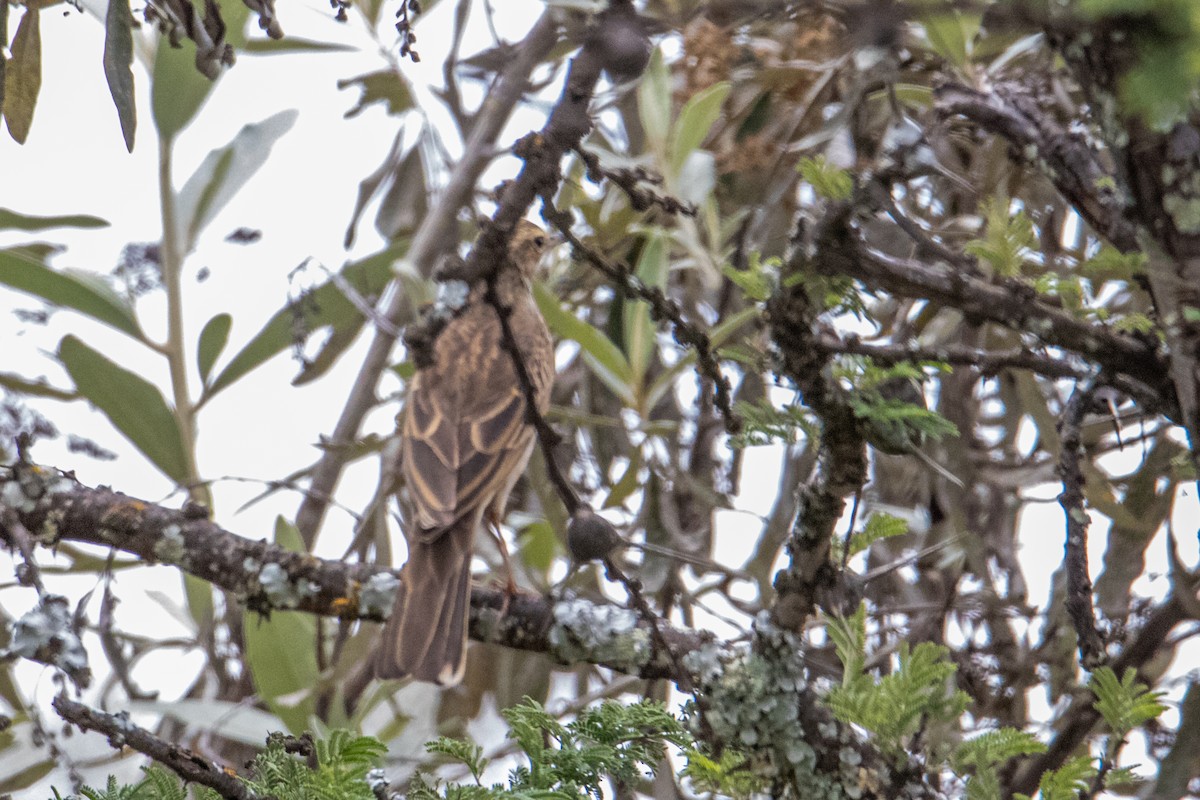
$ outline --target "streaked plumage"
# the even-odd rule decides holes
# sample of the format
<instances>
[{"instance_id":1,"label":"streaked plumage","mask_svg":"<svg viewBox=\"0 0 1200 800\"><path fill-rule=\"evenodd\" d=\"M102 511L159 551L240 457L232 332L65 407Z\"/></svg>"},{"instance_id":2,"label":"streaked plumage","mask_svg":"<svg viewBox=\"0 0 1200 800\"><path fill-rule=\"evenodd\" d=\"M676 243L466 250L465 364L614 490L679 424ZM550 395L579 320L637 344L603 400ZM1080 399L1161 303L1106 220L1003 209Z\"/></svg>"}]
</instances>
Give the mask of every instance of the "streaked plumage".
<instances>
[{"instance_id":1,"label":"streaked plumage","mask_svg":"<svg viewBox=\"0 0 1200 800\"><path fill-rule=\"evenodd\" d=\"M413 377L401 428L401 466L412 510L404 527L410 553L403 572L403 583L376 656L375 673L380 678L412 677L448 686L460 681L464 670L470 590L471 560L476 532L484 518L496 523L503 519L507 497L526 465L535 442L533 429L526 421L526 401L509 352L503 348L501 326L496 311L484 298L486 287L482 281L472 286L466 306L439 334L434 347L434 364ZM540 227L522 220L514 233L507 262L498 273L496 288L500 303L512 311L508 320L534 387L537 407L545 412L554 376L553 341L532 297L530 282L549 240Z\"/></svg>"}]
</instances>

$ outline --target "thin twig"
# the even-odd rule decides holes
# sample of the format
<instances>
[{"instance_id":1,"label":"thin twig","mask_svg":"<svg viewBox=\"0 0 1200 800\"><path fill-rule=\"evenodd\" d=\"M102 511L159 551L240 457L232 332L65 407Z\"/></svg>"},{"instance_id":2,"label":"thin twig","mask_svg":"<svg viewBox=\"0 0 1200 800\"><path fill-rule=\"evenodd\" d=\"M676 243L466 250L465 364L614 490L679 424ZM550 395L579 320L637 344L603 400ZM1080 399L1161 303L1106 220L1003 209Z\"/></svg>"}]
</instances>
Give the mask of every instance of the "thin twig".
<instances>
[{"instance_id":1,"label":"thin twig","mask_svg":"<svg viewBox=\"0 0 1200 800\"><path fill-rule=\"evenodd\" d=\"M569 515L574 515L582 504L577 494L558 466L555 456L555 449L562 439L550 426L537 407L536 391L510 325L511 309L501 303L496 291L494 274L488 279L485 299L494 309L500 322L503 346L510 354L518 380L526 400L526 421L535 428L537 440L542 451L548 474Z\"/></svg>"},{"instance_id":2,"label":"thin twig","mask_svg":"<svg viewBox=\"0 0 1200 800\"><path fill-rule=\"evenodd\" d=\"M714 388L713 403L721 413L726 431L732 435L742 430L742 420L732 409L732 388L729 380L723 373L707 333L685 319L681 307L657 287L649 286L626 266L611 261L582 242L572 231L570 215L557 209L547 200L543 206L543 216L572 246L574 255L585 260L611 280L627 298L644 300L649 305L651 316L657 321L670 323L675 341L684 346L693 348L697 356L697 371L703 380L710 382Z\"/></svg>"}]
</instances>

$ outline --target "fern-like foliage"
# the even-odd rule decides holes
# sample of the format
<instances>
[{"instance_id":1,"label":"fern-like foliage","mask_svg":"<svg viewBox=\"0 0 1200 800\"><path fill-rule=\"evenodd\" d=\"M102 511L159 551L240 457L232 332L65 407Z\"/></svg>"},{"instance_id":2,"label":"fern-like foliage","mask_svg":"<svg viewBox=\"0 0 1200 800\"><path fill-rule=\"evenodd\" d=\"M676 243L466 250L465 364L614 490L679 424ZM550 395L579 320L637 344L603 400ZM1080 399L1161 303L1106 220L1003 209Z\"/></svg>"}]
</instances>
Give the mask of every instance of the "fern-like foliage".
<instances>
[{"instance_id":1,"label":"fern-like foliage","mask_svg":"<svg viewBox=\"0 0 1200 800\"><path fill-rule=\"evenodd\" d=\"M869 516L862 530L856 531L850 536L848 556L853 556L864 551L877 541L903 535L909 532L909 525L907 521L894 515L876 511ZM841 538L835 538L832 543L831 558L835 562L843 560L843 550L845 546Z\"/></svg>"},{"instance_id":2,"label":"fern-like foliage","mask_svg":"<svg viewBox=\"0 0 1200 800\"><path fill-rule=\"evenodd\" d=\"M287 751L287 737L276 735L269 736L266 749L256 757L251 767L252 777L245 782L251 791L262 796L272 796L280 800L374 800L375 796L366 779L371 768L386 751L386 747L374 737L359 736L349 731L334 730L326 738L315 741L316 769L312 769L305 761Z\"/></svg>"},{"instance_id":3,"label":"fern-like foliage","mask_svg":"<svg viewBox=\"0 0 1200 800\"><path fill-rule=\"evenodd\" d=\"M948 366L937 361L920 364L904 362L891 365L880 365L866 358L848 357L841 360L833 372L850 387L848 400L854 415L865 423L871 443L886 453L906 453L925 439L937 441L958 434L957 427L944 417L926 407L920 385L925 379L925 368L944 370Z\"/></svg>"},{"instance_id":4,"label":"fern-like foliage","mask_svg":"<svg viewBox=\"0 0 1200 800\"><path fill-rule=\"evenodd\" d=\"M641 702L629 705L608 701L580 713L576 719L566 724L559 722L539 704L527 697L524 703L503 712L513 737L527 761L510 772L507 784L481 785L478 778L487 764L476 749L443 738L431 744L430 749L466 764L476 782L468 785L450 784L419 774L414 779L407 796L413 800L494 800L524 798L601 798L606 778L620 785L633 786L652 773L663 758L667 744L682 749L689 748L692 740L680 722L659 703Z\"/></svg>"},{"instance_id":5,"label":"fern-like foliage","mask_svg":"<svg viewBox=\"0 0 1200 800\"><path fill-rule=\"evenodd\" d=\"M1014 277L1020 274L1025 264L1031 260L1038 247L1037 235L1031 220L1022 210L1010 216L1007 202L989 201L984 204L982 211L986 221L986 227L983 236L967 243L964 249L991 267L995 274L1004 277Z\"/></svg>"},{"instance_id":6,"label":"fern-like foliage","mask_svg":"<svg viewBox=\"0 0 1200 800\"><path fill-rule=\"evenodd\" d=\"M1159 700L1164 693L1150 691L1147 686L1136 680L1136 669L1127 668L1120 680L1110 667L1102 667L1094 671L1089 686L1098 699L1094 706L1118 739L1123 739L1129 732L1150 720L1156 718L1167 709Z\"/></svg>"},{"instance_id":7,"label":"fern-like foliage","mask_svg":"<svg viewBox=\"0 0 1200 800\"><path fill-rule=\"evenodd\" d=\"M817 428L812 413L801 405L791 404L778 408L768 401L764 400L754 404L741 401L735 404L735 412L742 420L742 430L731 438L731 445L740 448L769 444L775 441L795 442L801 434L811 438L817 434Z\"/></svg>"},{"instance_id":8,"label":"fern-like foliage","mask_svg":"<svg viewBox=\"0 0 1200 800\"><path fill-rule=\"evenodd\" d=\"M828 632L843 665L843 683L829 692L825 702L839 720L860 726L876 734L878 745L883 752L898 756L904 754L910 738L927 718L942 721L956 720L969 705L970 696L951 687L956 667L946 657L948 650L944 647L925 642L911 648L907 642L900 644L895 670L877 679L865 671L865 612L861 609L844 624L831 623Z\"/></svg>"},{"instance_id":9,"label":"fern-like foliage","mask_svg":"<svg viewBox=\"0 0 1200 800\"><path fill-rule=\"evenodd\" d=\"M854 186L853 177L849 171L830 164L822 154L811 158L802 158L796 169L818 195L826 199L838 201L850 199Z\"/></svg>"},{"instance_id":10,"label":"fern-like foliage","mask_svg":"<svg viewBox=\"0 0 1200 800\"><path fill-rule=\"evenodd\" d=\"M955 773L966 779L966 800L1001 800L1002 796L998 770L1005 762L1014 757L1044 752L1047 747L1033 735L1013 728L1002 728L986 732L960 744L951 757L951 766Z\"/></svg>"},{"instance_id":11,"label":"fern-like foliage","mask_svg":"<svg viewBox=\"0 0 1200 800\"><path fill-rule=\"evenodd\" d=\"M1058 769L1050 770L1043 774L1039 782L1039 797L1043 800L1077 800L1081 793L1089 790L1091 780L1096 774L1096 767L1091 757L1085 755L1070 759ZM1013 796L1018 800L1029 800L1028 796L1017 793Z\"/></svg>"},{"instance_id":12,"label":"fern-like foliage","mask_svg":"<svg viewBox=\"0 0 1200 800\"><path fill-rule=\"evenodd\" d=\"M276 800L376 800L368 780L368 773L387 749L379 740L342 730L335 730L313 743L316 764L314 769L302 758L288 752L287 744L291 739L280 734L269 735L266 748L251 764L251 777L243 780L249 790L260 797L272 797ZM160 766L144 767L145 777L138 783L122 785L111 775L104 790L82 786L79 795L87 800L188 800L188 790L175 774ZM194 796L202 800L220 800L220 795L212 789L197 786ZM55 791L55 798L62 797Z\"/></svg>"}]
</instances>

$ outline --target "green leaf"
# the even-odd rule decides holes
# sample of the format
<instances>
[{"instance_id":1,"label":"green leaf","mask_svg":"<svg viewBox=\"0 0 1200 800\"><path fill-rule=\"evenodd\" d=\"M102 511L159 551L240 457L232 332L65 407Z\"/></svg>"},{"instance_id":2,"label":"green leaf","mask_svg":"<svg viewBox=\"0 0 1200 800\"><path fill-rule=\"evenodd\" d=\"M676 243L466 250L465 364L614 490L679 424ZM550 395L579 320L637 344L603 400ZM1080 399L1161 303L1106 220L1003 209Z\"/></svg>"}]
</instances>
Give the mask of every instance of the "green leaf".
<instances>
[{"instance_id":1,"label":"green leaf","mask_svg":"<svg viewBox=\"0 0 1200 800\"><path fill-rule=\"evenodd\" d=\"M207 393L209 397L227 387L276 355L294 345L297 315L303 313L290 304L274 314L258 334L245 345L214 379ZM323 284L308 295L304 308L314 310L302 318L307 330L312 332L328 327L338 331L361 326L363 318L359 311L342 293L332 280ZM366 296L373 296L382 291L391 277L392 265L407 249L408 241L402 241L364 259L345 266L340 276L357 291Z\"/></svg>"},{"instance_id":2,"label":"green leaf","mask_svg":"<svg viewBox=\"0 0 1200 800\"><path fill-rule=\"evenodd\" d=\"M585 362L597 377L628 405L633 405L631 368L624 354L603 332L564 309L557 298L541 285L535 285L534 292L536 302L551 331L560 337L577 342L582 348Z\"/></svg>"},{"instance_id":3,"label":"green leaf","mask_svg":"<svg viewBox=\"0 0 1200 800\"><path fill-rule=\"evenodd\" d=\"M638 109L647 143L654 152L664 155L670 126L671 108L671 96L668 71L665 65L661 48L656 48L651 57L638 88Z\"/></svg>"},{"instance_id":4,"label":"green leaf","mask_svg":"<svg viewBox=\"0 0 1200 800\"><path fill-rule=\"evenodd\" d=\"M989 200L983 205L982 212L986 220L986 230L984 236L968 242L964 247L967 252L988 263L997 275L1004 277L1013 277L1020 274L1025 263L1030 260L1039 244L1032 221L1022 210L1011 216L1008 211L1009 205L1006 200L994 201Z\"/></svg>"},{"instance_id":5,"label":"green leaf","mask_svg":"<svg viewBox=\"0 0 1200 800\"><path fill-rule=\"evenodd\" d=\"M0 230L11 229L30 231L35 231L58 227L95 228L109 227L110 223L100 218L89 215L70 215L38 216L22 214L6 208L0 208Z\"/></svg>"},{"instance_id":6,"label":"green leaf","mask_svg":"<svg viewBox=\"0 0 1200 800\"><path fill-rule=\"evenodd\" d=\"M68 335L60 342L58 356L80 393L109 418L110 422L160 470L178 484L183 484L189 478L185 447L173 414L158 389L139 375L118 365L74 336Z\"/></svg>"},{"instance_id":7,"label":"green leaf","mask_svg":"<svg viewBox=\"0 0 1200 800\"><path fill-rule=\"evenodd\" d=\"M713 125L719 117L724 103L729 94L731 87L730 82L720 82L700 91L688 100L681 111L679 117L674 126L673 142L670 152L670 167L672 175L677 175L688 157L707 137Z\"/></svg>"},{"instance_id":8,"label":"green leaf","mask_svg":"<svg viewBox=\"0 0 1200 800\"><path fill-rule=\"evenodd\" d=\"M210 152L179 192L177 200L177 217L185 252L190 252L194 247L199 234L264 164L275 142L293 126L298 115L297 110L284 110L258 123L247 125L226 146Z\"/></svg>"},{"instance_id":9,"label":"green leaf","mask_svg":"<svg viewBox=\"0 0 1200 800\"><path fill-rule=\"evenodd\" d=\"M961 772L968 767L995 767L1014 757L1045 752L1047 747L1032 734L1012 728L1005 727L985 732L960 744L954 754L952 762L956 771Z\"/></svg>"},{"instance_id":10,"label":"green leaf","mask_svg":"<svg viewBox=\"0 0 1200 800\"><path fill-rule=\"evenodd\" d=\"M865 617L865 607L861 605L850 617L834 617L827 620L826 634L834 645L836 654L843 667L843 684L847 685L859 679L864 668L866 660L865 652L866 642Z\"/></svg>"},{"instance_id":11,"label":"green leaf","mask_svg":"<svg viewBox=\"0 0 1200 800\"><path fill-rule=\"evenodd\" d=\"M948 13L932 13L922 19L923 27L927 40L934 51L960 70L965 69L969 64L975 41L980 32L982 17L978 14L955 11Z\"/></svg>"},{"instance_id":12,"label":"green leaf","mask_svg":"<svg viewBox=\"0 0 1200 800\"><path fill-rule=\"evenodd\" d=\"M836 167L828 163L822 154L814 158L805 158L801 160L797 167L805 181L809 183L817 194L829 200L848 200L853 192L853 178L847 170Z\"/></svg>"},{"instance_id":13,"label":"green leaf","mask_svg":"<svg viewBox=\"0 0 1200 800\"><path fill-rule=\"evenodd\" d=\"M1042 800L1075 800L1079 794L1088 791L1090 779L1096 774L1095 766L1090 756L1082 755L1070 759L1058 769L1045 772L1038 783Z\"/></svg>"},{"instance_id":14,"label":"green leaf","mask_svg":"<svg viewBox=\"0 0 1200 800\"><path fill-rule=\"evenodd\" d=\"M68 271L57 271L18 250L0 250L0 284L35 296L49 303L74 310L142 341L144 337L130 304L114 292L97 275Z\"/></svg>"},{"instance_id":15,"label":"green leaf","mask_svg":"<svg viewBox=\"0 0 1200 800\"><path fill-rule=\"evenodd\" d=\"M244 620L248 662L259 695L273 713L280 717L292 733L304 732L315 709L316 696L312 691L318 684L319 669L316 660L316 625L311 615L287 611L274 611L268 619L248 611ZM274 543L291 552L306 553L302 537L294 524L280 516L275 519ZM294 584L303 582L282 576L282 571L270 578L279 591L298 592L303 591ZM262 581L267 592L272 593L264 570Z\"/></svg>"},{"instance_id":16,"label":"green leaf","mask_svg":"<svg viewBox=\"0 0 1200 800\"><path fill-rule=\"evenodd\" d=\"M656 347L657 325L651 318L649 305L643 300L627 300L625 304L624 316L626 350L632 374L632 384L641 387ZM666 239L659 231L649 233L640 253L635 272L638 278L647 286L661 289L665 288L668 272L668 253Z\"/></svg>"},{"instance_id":17,"label":"green leaf","mask_svg":"<svg viewBox=\"0 0 1200 800\"><path fill-rule=\"evenodd\" d=\"M127 151L132 152L136 127L136 107L134 95L134 80L131 68L133 57L132 26L133 22L129 0L109 0L106 18L106 34L103 58L104 72L118 115Z\"/></svg>"},{"instance_id":18,"label":"green leaf","mask_svg":"<svg viewBox=\"0 0 1200 800\"><path fill-rule=\"evenodd\" d=\"M1165 693L1150 691L1146 685L1137 681L1137 671L1131 667L1126 669L1122 678L1118 680L1113 670L1106 666L1094 670L1089 686L1098 699L1094 706L1119 739L1123 739L1129 732L1150 720L1154 719L1168 709L1158 701Z\"/></svg>"},{"instance_id":19,"label":"green leaf","mask_svg":"<svg viewBox=\"0 0 1200 800\"><path fill-rule=\"evenodd\" d=\"M909 526L907 520L882 512L876 511L871 514L862 531L855 532L851 537L849 556L854 556L870 547L874 542L903 535L908 532ZM834 541L835 558L839 561L842 557L842 543L840 539Z\"/></svg>"},{"instance_id":20,"label":"green leaf","mask_svg":"<svg viewBox=\"0 0 1200 800\"><path fill-rule=\"evenodd\" d=\"M245 52L257 55L270 55L300 53L357 52L358 48L350 45L306 39L289 35L283 39L254 39L247 41L244 48Z\"/></svg>"},{"instance_id":21,"label":"green leaf","mask_svg":"<svg viewBox=\"0 0 1200 800\"><path fill-rule=\"evenodd\" d=\"M1097 279L1114 279L1129 280L1144 269L1148 261L1147 256L1141 252L1124 253L1109 245L1103 245L1095 255L1085 261L1080 267L1081 271L1089 277Z\"/></svg>"},{"instance_id":22,"label":"green leaf","mask_svg":"<svg viewBox=\"0 0 1200 800\"><path fill-rule=\"evenodd\" d=\"M227 344L233 318L227 313L220 313L211 318L201 332L198 343L197 363L202 382L207 383L208 377L215 362Z\"/></svg>"},{"instance_id":23,"label":"green leaf","mask_svg":"<svg viewBox=\"0 0 1200 800\"><path fill-rule=\"evenodd\" d=\"M640 449L633 449L629 462L623 475L613 486L602 507L604 509L621 506L627 498L637 490L640 485L639 480L642 464L642 453Z\"/></svg>"},{"instance_id":24,"label":"green leaf","mask_svg":"<svg viewBox=\"0 0 1200 800\"><path fill-rule=\"evenodd\" d=\"M7 775L0 782L0 791L5 793L29 789L53 770L56 765L56 760L52 758L46 758Z\"/></svg>"},{"instance_id":25,"label":"green leaf","mask_svg":"<svg viewBox=\"0 0 1200 800\"><path fill-rule=\"evenodd\" d=\"M194 117L207 98L215 83L199 71L196 64L196 47L192 41L183 41L181 47L171 47L166 38L161 38L155 55L151 88L152 114L157 129L164 140L169 143ZM245 28L250 10L244 2L233 3L222 3L219 7L225 26L225 41L235 49L245 45Z\"/></svg>"},{"instance_id":26,"label":"green leaf","mask_svg":"<svg viewBox=\"0 0 1200 800\"><path fill-rule=\"evenodd\" d=\"M345 118L351 118L360 114L368 107L377 103L382 104L388 115L397 115L414 107L414 100L406 79L397 71L389 68L337 81L337 89L345 89L352 86L358 86L362 91L355 106L345 113Z\"/></svg>"},{"instance_id":27,"label":"green leaf","mask_svg":"<svg viewBox=\"0 0 1200 800\"><path fill-rule=\"evenodd\" d=\"M558 549L558 539L553 527L545 520L538 520L521 529L517 537L518 551L523 562L541 574L546 575L554 563L554 557Z\"/></svg>"},{"instance_id":28,"label":"green leaf","mask_svg":"<svg viewBox=\"0 0 1200 800\"><path fill-rule=\"evenodd\" d=\"M40 6L28 3L10 46L10 54L5 72L3 115L11 137L20 144L24 144L28 136L41 85ZM3 10L8 14L7 4Z\"/></svg>"}]
</instances>

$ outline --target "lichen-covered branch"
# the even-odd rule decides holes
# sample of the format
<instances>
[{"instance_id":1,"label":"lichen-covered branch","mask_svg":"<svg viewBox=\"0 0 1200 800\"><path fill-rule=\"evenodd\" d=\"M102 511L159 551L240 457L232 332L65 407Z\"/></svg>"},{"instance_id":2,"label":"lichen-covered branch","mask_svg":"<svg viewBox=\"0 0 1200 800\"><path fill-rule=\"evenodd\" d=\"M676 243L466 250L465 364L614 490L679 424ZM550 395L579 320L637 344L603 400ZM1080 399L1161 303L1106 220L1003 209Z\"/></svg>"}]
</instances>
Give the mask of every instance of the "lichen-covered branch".
<instances>
[{"instance_id":1,"label":"lichen-covered branch","mask_svg":"<svg viewBox=\"0 0 1200 800\"><path fill-rule=\"evenodd\" d=\"M258 796L247 788L232 771L218 766L207 759L175 743L170 742L131 722L127 712L112 714L97 710L72 700L60 693L52 702L55 711L66 721L85 731L94 731L106 735L111 746L117 749L128 747L147 756L175 772L183 781L209 787L228 800L255 800Z\"/></svg>"},{"instance_id":2,"label":"lichen-covered branch","mask_svg":"<svg viewBox=\"0 0 1200 800\"><path fill-rule=\"evenodd\" d=\"M758 738L749 746L782 783L801 788L821 787L859 798L893 797L902 789L911 798L941 797L915 764L897 765L883 758L867 738L835 720L805 676L807 667L798 639L762 620L756 648L748 649L657 619L654 630L633 610L576 599L551 600L522 593L508 600L502 592L475 587L472 593L471 637L544 654L564 663L592 663L646 678L663 678L693 685L702 699L706 736L747 749L748 730ZM102 488L85 487L67 475L24 463L0 472L0 505L12 511L38 544L47 547L67 540L121 549L153 562L168 563L228 590L260 613L286 608L348 619L380 619L391 607L397 576L381 568L319 559L234 535L197 512L168 509ZM55 706L71 722L106 733L172 767L186 779L228 791L197 776L210 774L212 767L112 715L99 714L63 698ZM0 528L0 542L14 546L7 530Z\"/></svg>"},{"instance_id":3,"label":"lichen-covered branch","mask_svg":"<svg viewBox=\"0 0 1200 800\"><path fill-rule=\"evenodd\" d=\"M1081 664L1090 671L1104 662L1104 644L1096 625L1091 583L1087 561L1087 536L1089 520L1085 506L1084 485L1085 481L1081 466L1081 430L1083 419L1093 397L1093 387L1089 385L1077 389L1066 406L1060 428L1061 448L1059 467L1063 490L1058 498L1066 517L1066 538L1064 564L1067 576L1066 609L1076 630Z\"/></svg>"}]
</instances>

